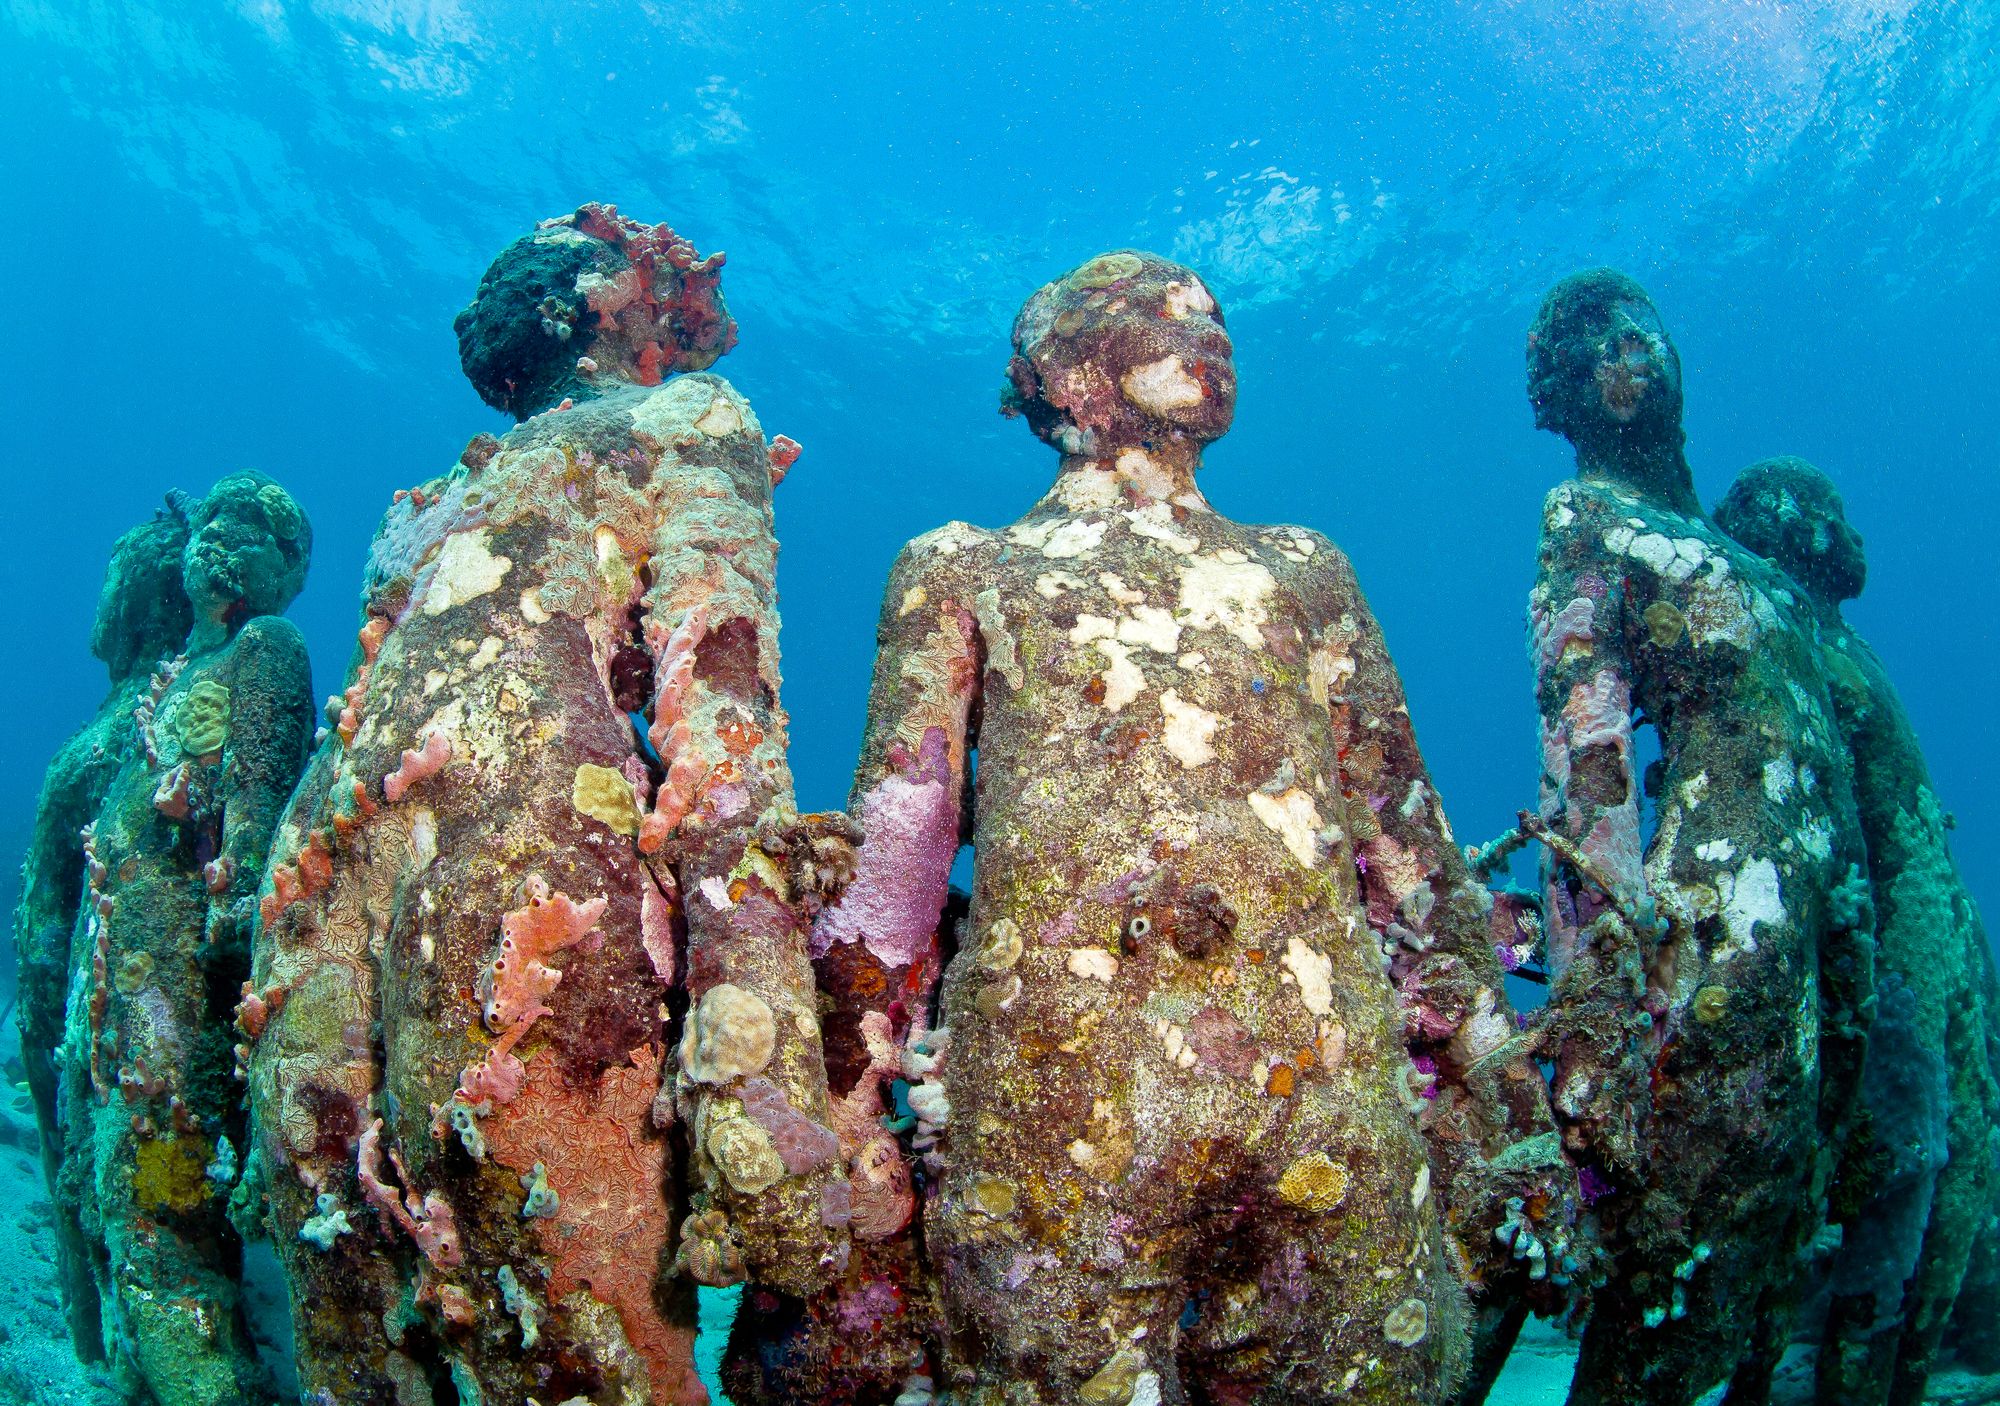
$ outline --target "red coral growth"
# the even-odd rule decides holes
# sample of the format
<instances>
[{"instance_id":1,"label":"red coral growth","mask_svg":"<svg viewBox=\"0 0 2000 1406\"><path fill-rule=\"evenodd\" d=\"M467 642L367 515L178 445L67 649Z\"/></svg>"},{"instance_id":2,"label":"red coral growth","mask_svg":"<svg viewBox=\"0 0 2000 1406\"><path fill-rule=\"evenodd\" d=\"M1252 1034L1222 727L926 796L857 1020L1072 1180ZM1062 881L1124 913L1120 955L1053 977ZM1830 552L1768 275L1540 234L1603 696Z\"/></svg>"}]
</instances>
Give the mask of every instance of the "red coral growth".
<instances>
[{"instance_id":1,"label":"red coral growth","mask_svg":"<svg viewBox=\"0 0 2000 1406\"><path fill-rule=\"evenodd\" d=\"M292 863L274 865L271 872L272 891L260 898L259 911L262 923L267 926L294 902L310 898L325 890L331 884L333 852L331 838L326 830L316 829L308 833L306 845L299 851Z\"/></svg>"},{"instance_id":2,"label":"red coral growth","mask_svg":"<svg viewBox=\"0 0 2000 1406\"><path fill-rule=\"evenodd\" d=\"M608 903L603 895L579 905L565 895L555 892L537 875L526 882L526 905L503 916L500 950L481 977L481 994L487 1027L503 1035L502 1046L510 1049L533 1022L550 1012L541 1000L561 983L562 971L547 966L543 959L578 943L595 928Z\"/></svg>"},{"instance_id":3,"label":"red coral growth","mask_svg":"<svg viewBox=\"0 0 2000 1406\"><path fill-rule=\"evenodd\" d=\"M241 986L241 999L235 1011L235 1027L253 1042L261 1035L270 1018L281 1011L290 989L283 985L275 985L258 994L248 980Z\"/></svg>"},{"instance_id":4,"label":"red coral growth","mask_svg":"<svg viewBox=\"0 0 2000 1406\"><path fill-rule=\"evenodd\" d=\"M509 1103L520 1090L524 1070L512 1051L539 1018L552 1013L542 1000L562 981L563 971L547 966L545 959L580 942L594 930L607 905L603 895L579 905L565 895L551 891L546 881L535 875L526 882L526 905L503 916L501 948L479 979L478 990L487 1027L500 1037L482 1060L465 1068L455 1096L469 1105Z\"/></svg>"},{"instance_id":5,"label":"red coral growth","mask_svg":"<svg viewBox=\"0 0 2000 1406\"><path fill-rule=\"evenodd\" d=\"M452 1207L435 1193L420 1196L413 1188L399 1192L381 1177L381 1135L384 1123L378 1117L361 1136L357 1152L357 1175L367 1201L377 1209L385 1233L392 1223L411 1236L430 1263L440 1270L450 1270L464 1261ZM401 1154L392 1148L388 1154L400 1181L408 1188L411 1180Z\"/></svg>"},{"instance_id":6,"label":"red coral growth","mask_svg":"<svg viewBox=\"0 0 2000 1406\"><path fill-rule=\"evenodd\" d=\"M779 433L770 443L767 449L767 458L773 487L781 483L802 453L802 445L788 436Z\"/></svg>"},{"instance_id":7,"label":"red coral growth","mask_svg":"<svg viewBox=\"0 0 2000 1406\"><path fill-rule=\"evenodd\" d=\"M642 385L654 385L671 372L704 369L736 345L738 328L721 300L720 277L726 258L720 251L705 258L666 224L646 225L617 214L616 207L591 201L563 220L544 221L544 227L565 223L618 249L630 262L630 269L615 278L586 281L580 286L601 327L617 326L630 339L634 355L633 376Z\"/></svg>"},{"instance_id":8,"label":"red coral growth","mask_svg":"<svg viewBox=\"0 0 2000 1406\"><path fill-rule=\"evenodd\" d=\"M372 615L358 633L358 641L363 653L363 662L356 672L356 677L343 694L344 706L335 725L344 745L350 745L359 729L364 701L373 665L392 623L385 617Z\"/></svg>"},{"instance_id":9,"label":"red coral growth","mask_svg":"<svg viewBox=\"0 0 2000 1406\"><path fill-rule=\"evenodd\" d=\"M390 804L396 804L412 785L436 775L452 757L453 749L450 734L440 730L434 730L426 735L419 749L402 751L398 770L384 776L383 787L385 797Z\"/></svg>"},{"instance_id":10,"label":"red coral growth","mask_svg":"<svg viewBox=\"0 0 2000 1406\"><path fill-rule=\"evenodd\" d=\"M617 1312L628 1339L646 1363L656 1401L699 1401L705 1399L693 1379L691 1329L667 1322L654 1303L654 1292L667 1242L668 1181L665 1140L651 1130L650 1109L660 1083L660 1051L646 1043L630 1051L628 1063L609 1069L585 1086L571 1086L562 1078L556 1058L544 1051L528 1061L526 1086L504 1115L494 1119L487 1133L490 1156L512 1171L528 1174L539 1161L560 1199L555 1217L533 1221L538 1244L551 1261L547 1297L554 1303L581 1286Z\"/></svg>"}]
</instances>

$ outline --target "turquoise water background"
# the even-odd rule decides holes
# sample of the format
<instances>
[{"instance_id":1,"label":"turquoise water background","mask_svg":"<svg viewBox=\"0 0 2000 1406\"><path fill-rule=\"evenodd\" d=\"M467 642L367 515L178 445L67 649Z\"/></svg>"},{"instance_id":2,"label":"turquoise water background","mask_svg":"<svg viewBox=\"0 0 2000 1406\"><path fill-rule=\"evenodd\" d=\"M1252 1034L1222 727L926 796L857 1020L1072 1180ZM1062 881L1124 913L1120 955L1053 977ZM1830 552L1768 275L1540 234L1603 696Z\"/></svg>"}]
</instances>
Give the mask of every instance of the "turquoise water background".
<instances>
[{"instance_id":1,"label":"turquoise water background","mask_svg":"<svg viewBox=\"0 0 2000 1406\"><path fill-rule=\"evenodd\" d=\"M459 377L450 322L492 254L535 221L599 198L730 255L725 287L743 342L720 366L806 454L778 494L786 685L802 807L838 806L859 737L880 583L900 542L949 518L1007 522L1047 486L1055 458L995 410L1012 311L1040 283L1103 248L1143 246L1195 265L1222 298L1242 369L1238 428L1212 452L1204 486L1230 516L1311 524L1349 550L1402 667L1421 737L1462 840L1492 836L1534 795L1536 732L1521 630L1541 494L1568 471L1566 446L1531 429L1521 377L1523 332L1543 288L1579 265L1618 263L1653 290L1685 360L1691 457L1706 500L1755 457L1802 453L1837 479L1871 552L1871 588L1849 613L1894 669L1958 825L1958 855L1978 897L2000 904L2000 807L1991 755L2000 451L1992 384L2000 355L2000 5L1990 0L1521 0L1282 4L476 3L472 0L0 0L0 256L11 315L0 358L7 541L0 567L16 661L0 694L0 843L20 851L43 765L102 694L88 624L110 542L177 485L196 491L246 465L284 480L314 519L317 562L294 615L312 642L318 692L338 689L353 637L361 556L389 495L447 468L471 433L502 427Z\"/></svg>"}]
</instances>

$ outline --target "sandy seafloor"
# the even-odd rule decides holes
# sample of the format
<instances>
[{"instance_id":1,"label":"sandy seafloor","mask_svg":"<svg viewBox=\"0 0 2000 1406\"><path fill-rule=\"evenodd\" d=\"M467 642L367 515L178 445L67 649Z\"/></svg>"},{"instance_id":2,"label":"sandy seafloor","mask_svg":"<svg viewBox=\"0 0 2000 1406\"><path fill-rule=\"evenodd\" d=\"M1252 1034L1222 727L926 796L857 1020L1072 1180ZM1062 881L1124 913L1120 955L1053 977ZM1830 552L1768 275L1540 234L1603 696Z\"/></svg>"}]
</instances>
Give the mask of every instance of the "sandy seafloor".
<instances>
[{"instance_id":1,"label":"sandy seafloor","mask_svg":"<svg viewBox=\"0 0 2000 1406\"><path fill-rule=\"evenodd\" d=\"M50 1203L41 1175L26 1092L10 1084L0 1102L0 1406L123 1406L103 1376L81 1365L70 1350L52 1270L53 1246ZM1574 1366L1574 1344L1559 1327L1539 1321L1528 1326L1489 1402L1491 1406L1562 1406ZM253 1247L252 1273L248 1276L252 1321L272 1339L284 1337L284 1310L269 1272L269 1247ZM1928 1400L1943 1406L2000 1406L2000 1380L1947 1371L1934 1376ZM1776 1400L1778 1406L1807 1406L1811 1397L1810 1355L1796 1350L1787 1364ZM0 1067L14 1064L18 1035L10 1014L0 1031ZM284 1349L273 1346L270 1355L283 1371Z\"/></svg>"}]
</instances>

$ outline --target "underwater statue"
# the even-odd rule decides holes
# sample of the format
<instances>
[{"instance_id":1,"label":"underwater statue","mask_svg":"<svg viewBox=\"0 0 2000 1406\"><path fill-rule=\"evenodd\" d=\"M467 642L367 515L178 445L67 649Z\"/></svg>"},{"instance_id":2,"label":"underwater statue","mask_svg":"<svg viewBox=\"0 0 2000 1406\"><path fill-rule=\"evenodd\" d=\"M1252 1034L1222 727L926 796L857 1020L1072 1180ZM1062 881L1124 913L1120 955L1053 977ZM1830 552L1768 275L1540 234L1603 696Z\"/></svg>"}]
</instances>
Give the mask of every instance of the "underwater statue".
<instances>
[{"instance_id":1,"label":"underwater statue","mask_svg":"<svg viewBox=\"0 0 2000 1406\"><path fill-rule=\"evenodd\" d=\"M107 665L111 687L91 721L66 741L48 766L38 802L14 920L18 966L17 1009L23 1063L41 1139L44 1170L53 1192L58 1187L63 1141L58 1110L59 1046L63 1040L73 934L81 925L88 884L85 835L121 767L141 747L134 710L152 703L152 674L181 652L192 623L192 610L182 583L181 557L189 534L183 504L177 497L166 510L118 538L100 593L91 638L91 653ZM96 1285L75 1204L57 1197L58 1280L78 1356L87 1362L104 1356Z\"/></svg>"},{"instance_id":2,"label":"underwater statue","mask_svg":"<svg viewBox=\"0 0 2000 1406\"><path fill-rule=\"evenodd\" d=\"M72 942L62 1072L63 1163L56 1196L62 1214L78 1217L96 1279L104 1345L116 1382L133 1398L167 1406L232 1406L268 1398L239 1304L240 1246L227 1215L245 1128L231 1050L235 995L248 970L256 891L278 816L306 760L314 724L304 639L281 614L305 583L311 528L291 495L260 474L226 476L200 503L187 503L180 577L192 623L185 654L161 666L130 718L136 735L85 833L85 911ZM149 650L184 619L169 590L164 605L125 608L156 620L136 632Z\"/></svg>"},{"instance_id":3,"label":"underwater statue","mask_svg":"<svg viewBox=\"0 0 2000 1406\"><path fill-rule=\"evenodd\" d=\"M1745 468L1714 510L1715 524L1751 550L1772 560L1799 585L1819 618L1825 667L1840 730L1850 750L1875 916L1877 1010L1870 1029L1863 1084L1867 1122L1835 1199L1850 1202L1832 1278L1832 1306L1818 1361L1819 1400L1849 1406L1920 1402L1975 1241L1991 1222L1997 1190L1994 1116L2000 1093L1988 1061L1990 952L1982 922L1950 856L1945 818L1912 725L1880 657L1841 616L1841 604L1860 595L1867 577L1861 537L1848 525L1839 493L1818 469L1801 459L1782 456Z\"/></svg>"},{"instance_id":4,"label":"underwater statue","mask_svg":"<svg viewBox=\"0 0 2000 1406\"><path fill-rule=\"evenodd\" d=\"M1828 1180L1856 1098L1872 945L1849 763L1821 672L1809 604L1778 570L1718 532L1699 507L1683 452L1680 362L1652 301L1629 277L1603 268L1564 279L1547 294L1528 339L1529 392L1537 423L1575 447L1578 475L1547 495L1531 620L1543 744L1541 830L1552 848L1545 876L1551 996L1542 1027L1558 1117L1593 1193L1593 1213L1615 1266L1595 1297L1571 1400L1577 1406L1682 1406L1732 1374L1731 1402L1760 1400L1787 1336L1800 1249L1818 1230ZM1634 711L1656 730L1660 759L1642 772Z\"/></svg>"},{"instance_id":5,"label":"underwater statue","mask_svg":"<svg viewBox=\"0 0 2000 1406\"><path fill-rule=\"evenodd\" d=\"M1461 1263L1495 1297L1519 1293L1551 1255L1573 1196L1540 1083L1505 1002L1484 910L1426 779L1393 668L1344 557L1324 538L1296 527L1244 527L1214 513L1193 482L1203 448L1230 427L1236 390L1231 345L1212 296L1195 273L1152 256L1120 251L1095 258L1030 298L1016 324L1008 408L1064 454L1056 485L1024 519L999 532L952 523L909 544L891 570L853 812L865 831L850 884L813 929L837 1116L850 1163L857 1265L887 1264L885 1280L848 1279L809 1313L849 1351L764 1345L797 1399L1049 1402L1443 1400L1464 1369L1470 1341ZM869 1396L838 1373L922 1287L894 1279L909 1260L871 1261L870 1237L897 1234L916 1208L949 1330L938 1369ZM963 838L975 852L968 912L949 913L947 875ZM892 1081L907 1087L908 1144L883 1134Z\"/></svg>"},{"instance_id":6,"label":"underwater statue","mask_svg":"<svg viewBox=\"0 0 2000 1406\"><path fill-rule=\"evenodd\" d=\"M503 437L477 436L451 471L397 497L378 531L367 570L359 646L346 691L329 703L331 729L286 817L264 896L255 974L241 1011L268 1222L291 1282L301 1382L310 1400L347 1406L423 1402L447 1379L460 1402L689 1403L707 1399L692 1367L695 1284L757 1279L803 1295L839 1271L850 1210L828 1114L807 937L822 840L793 813L779 686L770 491L798 449L782 437L769 447L746 400L706 369L735 342L719 288L721 258L594 203L541 226L497 257L457 323L463 368L484 399L522 422Z\"/></svg>"}]
</instances>

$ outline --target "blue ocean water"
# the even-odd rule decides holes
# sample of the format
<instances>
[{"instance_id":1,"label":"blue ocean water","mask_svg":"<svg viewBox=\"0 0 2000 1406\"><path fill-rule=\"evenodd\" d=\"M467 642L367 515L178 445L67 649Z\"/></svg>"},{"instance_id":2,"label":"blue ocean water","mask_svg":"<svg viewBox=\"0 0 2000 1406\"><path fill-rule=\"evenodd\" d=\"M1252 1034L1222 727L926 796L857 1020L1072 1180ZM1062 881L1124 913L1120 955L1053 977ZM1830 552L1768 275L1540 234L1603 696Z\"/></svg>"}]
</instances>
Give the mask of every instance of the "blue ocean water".
<instances>
[{"instance_id":1,"label":"blue ocean water","mask_svg":"<svg viewBox=\"0 0 2000 1406\"><path fill-rule=\"evenodd\" d=\"M1521 633L1541 494L1569 471L1567 447L1531 429L1522 383L1522 335L1541 291L1577 266L1617 263L1652 289L1685 359L1691 458L1706 500L1756 457L1800 453L1833 475L1870 547L1871 586L1849 614L1894 670L1957 823L1957 855L1976 895L2000 905L2000 805L1988 740L1997 685L1992 537L2000 515L2000 442L1990 385L2000 357L2000 6L1985 0L1419 0L1404 3L888 4L538 0L0 0L0 256L14 317L0 357L9 540L0 581L16 622L15 665L0 696L0 844L19 852L45 761L102 695L88 624L110 542L177 485L197 492L231 469L259 467L294 490L317 532L312 584L291 613L311 639L318 691L337 689L352 641L361 555L390 494L446 468L470 434L503 427L460 378L450 324L491 255L537 220L599 198L730 255L725 287L743 343L719 368L807 452L778 494L787 696L802 806L841 805L860 730L880 584L898 545L948 518L1008 522L1047 486L1055 458L995 408L1012 312L1037 285L1102 248L1147 247L1199 268L1226 307L1242 376L1237 429L1210 453L1205 488L1228 515L1321 528L1351 554L1402 668L1422 740L1462 840L1486 839L1533 799L1535 719Z\"/></svg>"}]
</instances>

